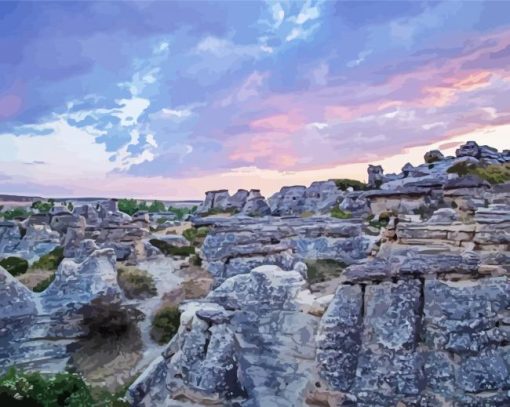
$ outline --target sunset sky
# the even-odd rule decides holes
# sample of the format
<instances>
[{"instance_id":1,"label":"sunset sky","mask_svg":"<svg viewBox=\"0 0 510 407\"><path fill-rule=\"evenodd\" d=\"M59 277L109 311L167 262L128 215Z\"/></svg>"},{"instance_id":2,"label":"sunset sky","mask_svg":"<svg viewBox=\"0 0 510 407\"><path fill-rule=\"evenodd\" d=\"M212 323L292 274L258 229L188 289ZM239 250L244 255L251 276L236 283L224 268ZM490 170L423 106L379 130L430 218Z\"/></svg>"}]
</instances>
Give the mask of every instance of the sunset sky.
<instances>
[{"instance_id":1,"label":"sunset sky","mask_svg":"<svg viewBox=\"0 0 510 407\"><path fill-rule=\"evenodd\" d=\"M176 1L20 2L0 2L0 192L49 196L105 196L174 199L201 198L207 189L261 188L267 196L284 185L308 184L314 180L345 177L365 179L367 163L381 163L387 172L397 171L408 161L418 165L427 149L440 147L451 155L460 143L471 139L503 149L510 148L510 1L486 2L464 1L424 2L240 1L218 2Z\"/></svg>"}]
</instances>

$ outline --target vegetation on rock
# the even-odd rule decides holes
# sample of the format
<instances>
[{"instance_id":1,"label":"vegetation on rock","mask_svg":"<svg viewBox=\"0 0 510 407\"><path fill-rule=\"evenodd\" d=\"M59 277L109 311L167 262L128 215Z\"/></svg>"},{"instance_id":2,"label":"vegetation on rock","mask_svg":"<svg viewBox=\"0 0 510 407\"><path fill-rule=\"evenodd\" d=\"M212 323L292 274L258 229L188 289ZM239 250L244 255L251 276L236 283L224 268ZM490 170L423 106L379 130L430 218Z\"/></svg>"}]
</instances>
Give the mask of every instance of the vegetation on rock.
<instances>
[{"instance_id":1,"label":"vegetation on rock","mask_svg":"<svg viewBox=\"0 0 510 407\"><path fill-rule=\"evenodd\" d=\"M332 259L322 259L318 260L309 260L305 262L308 269L307 271L308 283L313 284L329 280L338 277L342 272L346 266L346 264L340 261Z\"/></svg>"},{"instance_id":2,"label":"vegetation on rock","mask_svg":"<svg viewBox=\"0 0 510 407\"><path fill-rule=\"evenodd\" d=\"M28 218L31 214L31 212L23 208L13 208L15 209L7 210L5 211L0 213L0 217L3 217L4 220L13 220L18 218L23 219Z\"/></svg>"},{"instance_id":3,"label":"vegetation on rock","mask_svg":"<svg viewBox=\"0 0 510 407\"><path fill-rule=\"evenodd\" d=\"M34 209L38 210L39 213L47 213L53 208L54 204L54 202L52 201L44 202L40 201L36 201L32 203L31 208Z\"/></svg>"},{"instance_id":4,"label":"vegetation on rock","mask_svg":"<svg viewBox=\"0 0 510 407\"><path fill-rule=\"evenodd\" d=\"M56 270L64 258L64 247L57 247L50 252L40 257L37 261L32 264L31 269L52 270Z\"/></svg>"},{"instance_id":5,"label":"vegetation on rock","mask_svg":"<svg viewBox=\"0 0 510 407\"><path fill-rule=\"evenodd\" d=\"M195 253L195 247L191 246L185 246L181 247L175 246L164 241L159 239L151 239L150 244L154 246L160 250L163 254L167 255L185 257L189 256Z\"/></svg>"},{"instance_id":6,"label":"vegetation on rock","mask_svg":"<svg viewBox=\"0 0 510 407\"><path fill-rule=\"evenodd\" d=\"M209 232L209 228L207 227L201 227L197 228L191 227L192 228L185 229L182 234L183 234L183 237L187 239L192 245L196 246L201 244Z\"/></svg>"},{"instance_id":7,"label":"vegetation on rock","mask_svg":"<svg viewBox=\"0 0 510 407\"><path fill-rule=\"evenodd\" d=\"M340 219L348 219L352 217L352 215L351 213L347 211L343 211L343 210L337 207L335 207L331 210L330 214L332 217Z\"/></svg>"},{"instance_id":8,"label":"vegetation on rock","mask_svg":"<svg viewBox=\"0 0 510 407\"><path fill-rule=\"evenodd\" d=\"M41 292L45 291L54 280L55 278L56 273L53 273L45 279L40 282L34 286L32 290L35 292Z\"/></svg>"},{"instance_id":9,"label":"vegetation on rock","mask_svg":"<svg viewBox=\"0 0 510 407\"><path fill-rule=\"evenodd\" d=\"M347 190L350 186L354 191L364 190L368 187L367 186L366 184L357 180L349 179L335 179L334 181L337 187L338 188L343 191Z\"/></svg>"},{"instance_id":10,"label":"vegetation on rock","mask_svg":"<svg viewBox=\"0 0 510 407\"><path fill-rule=\"evenodd\" d=\"M118 281L119 285L123 290L128 299L139 298L145 298L157 295L157 289L154 281L151 275L147 271L134 268L128 268L118 267Z\"/></svg>"},{"instance_id":11,"label":"vegetation on rock","mask_svg":"<svg viewBox=\"0 0 510 407\"><path fill-rule=\"evenodd\" d=\"M164 344L169 342L177 332L179 328L180 322L180 313L178 308L173 306L167 306L160 309L155 315L152 322L151 337L159 344Z\"/></svg>"},{"instance_id":12,"label":"vegetation on rock","mask_svg":"<svg viewBox=\"0 0 510 407\"><path fill-rule=\"evenodd\" d=\"M500 164L495 164L484 166L479 166L464 162L460 162L450 167L447 171L449 173L454 173L460 176L475 175L487 181L491 184L500 184L510 181L510 163Z\"/></svg>"},{"instance_id":13,"label":"vegetation on rock","mask_svg":"<svg viewBox=\"0 0 510 407\"><path fill-rule=\"evenodd\" d=\"M4 268L7 271L13 276L17 276L25 273L28 269L29 264L27 260L17 257L11 256L0 260L0 266Z\"/></svg>"},{"instance_id":14,"label":"vegetation on rock","mask_svg":"<svg viewBox=\"0 0 510 407\"><path fill-rule=\"evenodd\" d=\"M128 403L121 396L120 392L113 394L103 391L98 398L93 397L91 390L78 374L66 372L57 374L52 376L44 376L39 373L24 373L11 368L5 375L0 378L0 405L4 406L35 407L54 407L58 406L75 407L115 407L128 406Z\"/></svg>"}]
</instances>

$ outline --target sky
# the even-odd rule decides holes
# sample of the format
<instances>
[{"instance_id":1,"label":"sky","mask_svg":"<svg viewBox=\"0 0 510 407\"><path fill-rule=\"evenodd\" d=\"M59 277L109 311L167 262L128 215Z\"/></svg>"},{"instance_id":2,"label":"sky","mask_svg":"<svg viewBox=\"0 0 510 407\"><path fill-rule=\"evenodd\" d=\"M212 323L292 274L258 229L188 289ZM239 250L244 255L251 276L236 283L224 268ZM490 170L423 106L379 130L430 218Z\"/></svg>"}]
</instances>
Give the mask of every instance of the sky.
<instances>
[{"instance_id":1,"label":"sky","mask_svg":"<svg viewBox=\"0 0 510 407\"><path fill-rule=\"evenodd\" d=\"M406 162L421 163L424 151L439 147L451 155L459 144L470 139L506 150L510 144L510 2L500 1L289 1L146 1L0 2L0 193L51 196L90 196L177 199L202 199L204 191L222 188L260 188L267 197L284 185L309 184L315 180L347 177L365 180L367 163L382 164L387 173L398 171Z\"/></svg>"}]
</instances>

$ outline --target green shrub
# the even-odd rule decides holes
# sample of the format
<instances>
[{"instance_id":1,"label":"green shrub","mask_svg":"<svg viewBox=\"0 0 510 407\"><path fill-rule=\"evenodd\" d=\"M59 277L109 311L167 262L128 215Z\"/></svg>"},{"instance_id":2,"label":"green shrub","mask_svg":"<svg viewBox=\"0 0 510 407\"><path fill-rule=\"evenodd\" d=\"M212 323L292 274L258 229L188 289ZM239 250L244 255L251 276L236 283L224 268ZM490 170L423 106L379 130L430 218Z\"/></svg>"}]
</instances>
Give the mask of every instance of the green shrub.
<instances>
[{"instance_id":1,"label":"green shrub","mask_svg":"<svg viewBox=\"0 0 510 407\"><path fill-rule=\"evenodd\" d=\"M129 299L138 298L145 298L157 295L157 289L154 281L151 275L147 271L134 268L118 268L118 283L126 295Z\"/></svg>"},{"instance_id":2,"label":"green shrub","mask_svg":"<svg viewBox=\"0 0 510 407\"><path fill-rule=\"evenodd\" d=\"M54 280L56 275L56 273L52 273L51 275L34 286L32 290L35 292L41 292L45 291Z\"/></svg>"},{"instance_id":3,"label":"green shrub","mask_svg":"<svg viewBox=\"0 0 510 407\"><path fill-rule=\"evenodd\" d=\"M192 227L192 228L185 229L182 234L192 245L199 245L207 235L209 232L209 228L207 227L202 227L196 228Z\"/></svg>"},{"instance_id":4,"label":"green shrub","mask_svg":"<svg viewBox=\"0 0 510 407\"><path fill-rule=\"evenodd\" d=\"M37 261L32 264L31 269L52 270L56 270L64 258L64 247L57 247L50 252L40 257Z\"/></svg>"},{"instance_id":5,"label":"green shrub","mask_svg":"<svg viewBox=\"0 0 510 407\"><path fill-rule=\"evenodd\" d=\"M159 344L164 344L169 342L177 332L179 328L180 322L180 313L177 307L172 306L168 306L159 310L155 315L152 322L151 337Z\"/></svg>"},{"instance_id":6,"label":"green shrub","mask_svg":"<svg viewBox=\"0 0 510 407\"><path fill-rule=\"evenodd\" d=\"M24 259L17 257L11 256L0 260L0 265L13 276L17 276L25 273L28 269L28 261Z\"/></svg>"},{"instance_id":7,"label":"green shrub","mask_svg":"<svg viewBox=\"0 0 510 407\"><path fill-rule=\"evenodd\" d=\"M364 190L368 187L367 186L366 184L357 180L349 179L335 179L334 181L337 187L338 188L343 191L347 190L351 186L355 191Z\"/></svg>"},{"instance_id":8,"label":"green shrub","mask_svg":"<svg viewBox=\"0 0 510 407\"><path fill-rule=\"evenodd\" d=\"M46 407L65 406L72 407L93 406L94 402L89 389L79 375L68 373L60 373L52 377L45 377L38 373L21 373L12 368L4 375L0 379L0 405L5 406L23 406Z\"/></svg>"},{"instance_id":9,"label":"green shrub","mask_svg":"<svg viewBox=\"0 0 510 407\"><path fill-rule=\"evenodd\" d=\"M191 246L186 246L180 247L172 245L162 240L156 239L151 239L150 242L153 246L157 247L163 254L167 255L185 257L189 256L195 253L195 247Z\"/></svg>"},{"instance_id":10,"label":"green shrub","mask_svg":"<svg viewBox=\"0 0 510 407\"><path fill-rule=\"evenodd\" d=\"M139 210L139 206L137 201L134 199L120 199L118 202L118 207L119 211L123 212L131 216Z\"/></svg>"},{"instance_id":11,"label":"green shrub","mask_svg":"<svg viewBox=\"0 0 510 407\"><path fill-rule=\"evenodd\" d=\"M38 213L47 213L51 210L54 205L54 203L52 202L48 202L36 201L32 203L31 207L32 209L36 209L40 212Z\"/></svg>"},{"instance_id":12,"label":"green shrub","mask_svg":"<svg viewBox=\"0 0 510 407\"><path fill-rule=\"evenodd\" d=\"M340 276L346 266L343 262L332 259L322 259L320 260L311 260L305 261L308 270L307 271L308 283L313 284L326 281Z\"/></svg>"},{"instance_id":13,"label":"green shrub","mask_svg":"<svg viewBox=\"0 0 510 407\"><path fill-rule=\"evenodd\" d=\"M9 210L5 211L0 214L6 220L12 220L18 218L24 218L22 219L28 218L31 214L31 212L23 208L16 208Z\"/></svg>"},{"instance_id":14,"label":"green shrub","mask_svg":"<svg viewBox=\"0 0 510 407\"><path fill-rule=\"evenodd\" d=\"M330 215L335 218L342 219L348 219L352 217L352 215L350 212L341 210L341 209L336 207L331 210Z\"/></svg>"}]
</instances>

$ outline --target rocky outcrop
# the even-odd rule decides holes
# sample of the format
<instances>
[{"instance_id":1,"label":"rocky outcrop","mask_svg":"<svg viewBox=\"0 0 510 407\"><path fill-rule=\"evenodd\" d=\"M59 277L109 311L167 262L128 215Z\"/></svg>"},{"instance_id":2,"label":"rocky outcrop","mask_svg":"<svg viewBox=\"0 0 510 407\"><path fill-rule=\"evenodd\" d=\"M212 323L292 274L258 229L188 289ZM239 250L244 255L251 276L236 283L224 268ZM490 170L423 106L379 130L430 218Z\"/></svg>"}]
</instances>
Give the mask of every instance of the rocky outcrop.
<instances>
[{"instance_id":1,"label":"rocky outcrop","mask_svg":"<svg viewBox=\"0 0 510 407\"><path fill-rule=\"evenodd\" d=\"M368 172L368 182L367 184L369 188L377 189L382 184L383 180L384 171L382 167L383 166L377 165L378 166L373 165L369 165L367 172Z\"/></svg>"},{"instance_id":2,"label":"rocky outcrop","mask_svg":"<svg viewBox=\"0 0 510 407\"><path fill-rule=\"evenodd\" d=\"M308 188L304 186L296 186L284 187L277 193L272 196L268 201L271 208L272 215L276 216L293 215L298 215L306 212L319 213L329 212L339 201L342 196L342 191L340 191L333 180L327 181L317 181L312 183Z\"/></svg>"},{"instance_id":3,"label":"rocky outcrop","mask_svg":"<svg viewBox=\"0 0 510 407\"><path fill-rule=\"evenodd\" d=\"M230 218L203 218L194 220L196 226L214 226L206 238L201 248L201 253L204 260L204 266L215 278L217 282L223 282L226 278L239 274L247 273L254 267L264 264L273 264L288 270L298 261L320 259L333 259L347 264L351 264L365 258L371 249L376 238L362 235L361 220L341 220L328 217L292 218L252 218L232 217Z\"/></svg>"},{"instance_id":4,"label":"rocky outcrop","mask_svg":"<svg viewBox=\"0 0 510 407\"><path fill-rule=\"evenodd\" d=\"M197 213L207 213L211 211L223 211L227 209L230 197L228 190L219 190L215 191L207 191L205 200L202 203L197 209Z\"/></svg>"},{"instance_id":5,"label":"rocky outcrop","mask_svg":"<svg viewBox=\"0 0 510 407\"><path fill-rule=\"evenodd\" d=\"M206 404L229 405L274 406L303 405L314 366L315 345L314 334L320 318L301 312L298 295L303 292L306 283L298 271L284 271L274 266L264 266L253 269L249 274L234 276L210 293L204 302L187 304L183 309L179 332L169 345L163 356L131 386L128 393L134 406L171 405L171 399L185 400L196 405Z\"/></svg>"}]
</instances>

